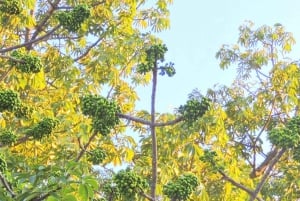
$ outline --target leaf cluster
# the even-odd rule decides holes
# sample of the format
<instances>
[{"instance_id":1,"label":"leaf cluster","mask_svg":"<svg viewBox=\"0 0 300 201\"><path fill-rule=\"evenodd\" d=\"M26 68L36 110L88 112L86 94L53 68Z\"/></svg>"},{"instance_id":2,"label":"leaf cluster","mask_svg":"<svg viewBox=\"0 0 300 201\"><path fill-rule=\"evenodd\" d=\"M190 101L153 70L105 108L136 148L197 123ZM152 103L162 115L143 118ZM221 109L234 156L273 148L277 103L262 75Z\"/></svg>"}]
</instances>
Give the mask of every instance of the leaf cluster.
<instances>
[{"instance_id":1,"label":"leaf cluster","mask_svg":"<svg viewBox=\"0 0 300 201\"><path fill-rule=\"evenodd\" d=\"M137 68L137 72L141 74L145 74L153 70L155 66L156 66L158 61L163 62L165 61L165 54L167 51L168 50L165 44L159 44L151 46L149 49L146 50L146 61L143 63L139 64ZM158 69L160 70L160 75L164 75L166 74L170 77L174 76L176 72L174 67L174 63L170 63L172 62L165 64L164 66L160 66Z\"/></svg>"},{"instance_id":2,"label":"leaf cluster","mask_svg":"<svg viewBox=\"0 0 300 201\"><path fill-rule=\"evenodd\" d=\"M105 136L109 134L111 129L115 127L120 122L119 118L116 114L120 113L120 107L113 101L111 101L103 97L95 95L88 95L81 98L81 105L82 111L84 115L87 115L92 117L92 126L95 132L99 132L103 135Z\"/></svg>"},{"instance_id":3,"label":"leaf cluster","mask_svg":"<svg viewBox=\"0 0 300 201\"><path fill-rule=\"evenodd\" d=\"M24 118L28 119L31 118L31 115L33 111L33 108L30 107L22 103L16 107L14 113L14 115L18 118Z\"/></svg>"},{"instance_id":4,"label":"leaf cluster","mask_svg":"<svg viewBox=\"0 0 300 201\"><path fill-rule=\"evenodd\" d=\"M49 118L48 117L41 120L41 121L32 128L31 128L26 131L26 135L31 136L35 139L37 140L41 140L41 139L50 135L51 135L52 132L54 128L58 125L59 121L57 119Z\"/></svg>"},{"instance_id":5,"label":"leaf cluster","mask_svg":"<svg viewBox=\"0 0 300 201\"><path fill-rule=\"evenodd\" d=\"M92 162L95 165L102 163L103 159L104 160L106 156L106 154L104 150L100 148L97 148L93 150L88 153L88 161Z\"/></svg>"},{"instance_id":6,"label":"leaf cluster","mask_svg":"<svg viewBox=\"0 0 300 201\"><path fill-rule=\"evenodd\" d=\"M182 115L183 119L188 123L192 123L202 117L209 108L210 104L210 99L203 97L202 96L201 101L200 101L196 99L189 99L185 105L181 105L178 109L178 113Z\"/></svg>"},{"instance_id":7,"label":"leaf cluster","mask_svg":"<svg viewBox=\"0 0 300 201\"><path fill-rule=\"evenodd\" d=\"M0 12L6 13L10 15L17 15L21 13L22 9L21 4L19 0L3 0L5 1L1 1L0 6Z\"/></svg>"},{"instance_id":8,"label":"leaf cluster","mask_svg":"<svg viewBox=\"0 0 300 201\"><path fill-rule=\"evenodd\" d=\"M3 129L0 133L0 140L1 144L6 145L10 145L16 142L17 138L17 137L13 131L6 129L4 131Z\"/></svg>"},{"instance_id":9,"label":"leaf cluster","mask_svg":"<svg viewBox=\"0 0 300 201\"><path fill-rule=\"evenodd\" d=\"M168 182L163 188L163 193L171 199L171 200L176 201L184 201L188 199L191 194L196 188L199 184L198 180L196 176L192 174L183 174L185 175L181 175L180 177L173 181Z\"/></svg>"},{"instance_id":10,"label":"leaf cluster","mask_svg":"<svg viewBox=\"0 0 300 201\"><path fill-rule=\"evenodd\" d=\"M43 66L42 66L40 58L36 56L29 54L25 54L19 51L13 51L11 54L12 57L21 61L16 61L12 60L10 63L10 64L15 66L18 71L25 73L36 73L40 72Z\"/></svg>"},{"instance_id":11,"label":"leaf cluster","mask_svg":"<svg viewBox=\"0 0 300 201\"><path fill-rule=\"evenodd\" d=\"M149 186L148 182L136 173L128 169L124 170L119 171L115 176L114 174L113 180L121 195L128 200L132 200L136 195L136 194L141 192L146 188Z\"/></svg>"},{"instance_id":12,"label":"leaf cluster","mask_svg":"<svg viewBox=\"0 0 300 201\"><path fill-rule=\"evenodd\" d=\"M207 163L211 165L213 173L214 172L216 172L223 169L225 168L223 166L219 164L219 160L215 157L217 157L217 153L214 151L208 150L204 150L204 154L198 158L205 163Z\"/></svg>"},{"instance_id":13,"label":"leaf cluster","mask_svg":"<svg viewBox=\"0 0 300 201\"><path fill-rule=\"evenodd\" d=\"M68 11L62 12L58 14L58 19L61 25L66 29L71 32L75 32L79 30L81 26L81 25L90 15L90 11L88 6L86 5L79 5L73 8L72 11Z\"/></svg>"},{"instance_id":14,"label":"leaf cluster","mask_svg":"<svg viewBox=\"0 0 300 201\"><path fill-rule=\"evenodd\" d=\"M269 139L271 142L273 144L279 147L288 149L298 147L300 142L300 116L295 116L290 120L288 121L286 126L285 127L275 128L271 130L268 134Z\"/></svg>"},{"instance_id":15,"label":"leaf cluster","mask_svg":"<svg viewBox=\"0 0 300 201\"><path fill-rule=\"evenodd\" d=\"M11 112L18 108L21 104L21 101L18 94L15 91L11 90L0 90L0 112L9 111Z\"/></svg>"}]
</instances>

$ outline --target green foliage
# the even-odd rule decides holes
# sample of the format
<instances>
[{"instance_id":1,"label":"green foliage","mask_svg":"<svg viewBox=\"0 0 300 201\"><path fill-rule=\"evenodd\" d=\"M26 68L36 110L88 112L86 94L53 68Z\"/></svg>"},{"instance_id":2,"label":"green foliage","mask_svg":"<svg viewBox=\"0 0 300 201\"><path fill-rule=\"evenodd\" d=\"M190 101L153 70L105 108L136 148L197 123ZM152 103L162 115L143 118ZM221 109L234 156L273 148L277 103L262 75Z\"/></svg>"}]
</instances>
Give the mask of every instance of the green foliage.
<instances>
[{"instance_id":1,"label":"green foliage","mask_svg":"<svg viewBox=\"0 0 300 201\"><path fill-rule=\"evenodd\" d=\"M146 50L146 59L145 63L143 63L139 64L137 68L137 72L141 74L145 74L148 72L152 71L157 64L158 61L163 62L164 62L165 58L165 53L166 53L168 49L167 49L166 45L158 44L159 45L154 45L150 47L150 48ZM167 74L170 77L176 74L175 70L174 65L173 63L169 63L162 66L158 68L161 71L160 74L163 75Z\"/></svg>"},{"instance_id":2,"label":"green foliage","mask_svg":"<svg viewBox=\"0 0 300 201\"><path fill-rule=\"evenodd\" d=\"M88 161L92 162L95 165L102 163L103 159L104 160L106 156L105 150L104 152L103 149L99 148L97 148L93 150L88 153Z\"/></svg>"},{"instance_id":3,"label":"green foliage","mask_svg":"<svg viewBox=\"0 0 300 201\"><path fill-rule=\"evenodd\" d=\"M14 115L18 118L24 118L28 119L31 118L31 115L33 111L33 108L30 107L22 103L21 104L17 106L14 112Z\"/></svg>"},{"instance_id":4,"label":"green foliage","mask_svg":"<svg viewBox=\"0 0 300 201\"><path fill-rule=\"evenodd\" d=\"M117 114L120 113L120 107L114 101L110 101L106 98L95 95L88 95L81 98L81 105L82 111L84 115L87 115L92 117L92 125L95 132L99 132L103 135L107 135L109 134L111 129L115 127L120 122L119 118Z\"/></svg>"},{"instance_id":5,"label":"green foliage","mask_svg":"<svg viewBox=\"0 0 300 201\"><path fill-rule=\"evenodd\" d=\"M148 187L149 185L145 179L144 179L136 173L128 169L124 170L119 171L115 176L114 174L113 180L119 190L120 194L126 199L128 200L133 199L136 195L137 194L144 191L144 189Z\"/></svg>"},{"instance_id":6,"label":"green foliage","mask_svg":"<svg viewBox=\"0 0 300 201\"><path fill-rule=\"evenodd\" d=\"M81 25L85 20L89 18L90 14L90 10L88 6L86 5L78 5L73 8L72 11L68 11L62 12L58 14L58 19L61 25L66 29L71 32L75 32L79 30L81 26Z\"/></svg>"},{"instance_id":7,"label":"green foliage","mask_svg":"<svg viewBox=\"0 0 300 201\"><path fill-rule=\"evenodd\" d=\"M37 124L34 127L27 130L26 135L31 136L34 138L32 139L40 140L45 137L49 136L52 132L54 128L58 125L59 121L57 119L49 118L44 118Z\"/></svg>"},{"instance_id":8,"label":"green foliage","mask_svg":"<svg viewBox=\"0 0 300 201\"><path fill-rule=\"evenodd\" d=\"M106 181L102 187L102 189L104 193L105 197L112 199L116 199L120 197L121 196L120 191L118 187L118 186L115 185L112 180L108 180L110 181ZM105 200L104 197L103 200Z\"/></svg>"},{"instance_id":9,"label":"green foliage","mask_svg":"<svg viewBox=\"0 0 300 201\"><path fill-rule=\"evenodd\" d=\"M268 134L269 139L271 142L273 144L279 147L285 148L290 149L288 148L293 148L297 147L300 141L300 116L295 116L297 117L294 117L290 120L287 123L286 127L279 128L275 128L271 130Z\"/></svg>"},{"instance_id":10,"label":"green foliage","mask_svg":"<svg viewBox=\"0 0 300 201\"><path fill-rule=\"evenodd\" d=\"M10 145L16 142L17 138L17 137L13 131L5 129L6 130L2 130L0 133L0 143L4 145Z\"/></svg>"},{"instance_id":11,"label":"green foliage","mask_svg":"<svg viewBox=\"0 0 300 201\"><path fill-rule=\"evenodd\" d=\"M0 172L3 173L7 170L7 164L5 159L3 155L1 153L0 155Z\"/></svg>"},{"instance_id":12,"label":"green foliage","mask_svg":"<svg viewBox=\"0 0 300 201\"><path fill-rule=\"evenodd\" d=\"M185 105L181 105L178 109L179 114L181 114L184 120L188 123L192 123L202 117L209 108L210 104L210 100L208 98L202 97L201 101L200 101L196 99L189 99Z\"/></svg>"},{"instance_id":13,"label":"green foliage","mask_svg":"<svg viewBox=\"0 0 300 201\"><path fill-rule=\"evenodd\" d=\"M14 66L15 66L18 71L25 73L36 73L40 72L43 66L42 66L40 58L36 56L29 54L25 54L19 51L13 51L11 54L12 57L19 60L20 61L15 61L13 60L9 63Z\"/></svg>"},{"instance_id":14,"label":"green foliage","mask_svg":"<svg viewBox=\"0 0 300 201\"><path fill-rule=\"evenodd\" d=\"M21 101L18 94L15 91L11 90L0 90L0 112L9 111L13 111L18 107L20 106L21 102Z\"/></svg>"},{"instance_id":15,"label":"green foliage","mask_svg":"<svg viewBox=\"0 0 300 201\"><path fill-rule=\"evenodd\" d=\"M0 6L0 12L6 13L10 15L17 15L21 13L22 9L21 4L19 0L3 0L5 1L1 1Z\"/></svg>"},{"instance_id":16,"label":"green foliage","mask_svg":"<svg viewBox=\"0 0 300 201\"><path fill-rule=\"evenodd\" d=\"M220 161L215 157L217 157L217 153L215 151L211 151L206 149L205 151L204 149L204 154L198 158L205 163L208 163L211 167L212 172L216 172L220 170L223 170L224 168L220 163Z\"/></svg>"},{"instance_id":17,"label":"green foliage","mask_svg":"<svg viewBox=\"0 0 300 201\"><path fill-rule=\"evenodd\" d=\"M188 199L191 194L196 188L199 184L198 180L196 176L192 174L183 174L185 175L181 175L180 177L173 181L168 182L163 188L163 193L169 197L172 201L184 201Z\"/></svg>"}]
</instances>

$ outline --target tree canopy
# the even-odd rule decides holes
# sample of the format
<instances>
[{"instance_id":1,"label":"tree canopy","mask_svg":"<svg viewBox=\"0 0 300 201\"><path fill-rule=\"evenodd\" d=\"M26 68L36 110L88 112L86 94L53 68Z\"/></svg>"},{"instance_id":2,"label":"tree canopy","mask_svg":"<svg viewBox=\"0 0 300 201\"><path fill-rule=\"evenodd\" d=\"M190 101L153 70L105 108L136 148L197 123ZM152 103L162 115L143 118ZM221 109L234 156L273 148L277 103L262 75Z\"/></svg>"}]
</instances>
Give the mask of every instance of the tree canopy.
<instances>
[{"instance_id":1,"label":"tree canopy","mask_svg":"<svg viewBox=\"0 0 300 201\"><path fill-rule=\"evenodd\" d=\"M299 95L299 62L288 57L295 42L293 36L281 25L255 27L253 23L248 22L240 26L237 44L222 46L216 55L222 69L237 67L237 76L231 86L221 86L209 89L203 94L196 90L192 91L186 102L179 106L173 114L156 112L156 92L159 85L157 76L171 77L176 74L175 63L166 62L165 54L168 49L153 33L169 28L169 13L168 6L172 0L147 1L143 0L102 1L98 0L2 0L0 4L0 117L0 200L35 201L74 201L169 200L173 201L198 200L295 200L300 198L298 173L299 169L300 138ZM150 85L150 111L136 109L135 104L139 97L136 86ZM115 166L122 166L122 170L116 170Z\"/></svg>"}]
</instances>

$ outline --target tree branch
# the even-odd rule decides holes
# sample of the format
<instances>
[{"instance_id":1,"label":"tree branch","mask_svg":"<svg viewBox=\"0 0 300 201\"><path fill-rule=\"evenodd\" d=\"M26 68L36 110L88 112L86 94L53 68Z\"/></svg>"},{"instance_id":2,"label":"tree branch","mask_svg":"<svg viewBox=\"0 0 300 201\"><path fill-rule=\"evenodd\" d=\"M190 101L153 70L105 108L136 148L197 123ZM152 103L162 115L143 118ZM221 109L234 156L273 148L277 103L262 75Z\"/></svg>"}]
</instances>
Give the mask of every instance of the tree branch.
<instances>
[{"instance_id":1,"label":"tree branch","mask_svg":"<svg viewBox=\"0 0 300 201\"><path fill-rule=\"evenodd\" d=\"M127 120L132 121L146 125L151 126L153 124L150 121L145 120L141 118L135 117L125 114L122 114L121 113L117 114L119 117ZM183 117L179 117L175 119L167 122L163 122L159 123L154 122L153 126L154 125L156 127L161 127L166 126L175 125L175 124L180 122L183 121Z\"/></svg>"},{"instance_id":2,"label":"tree branch","mask_svg":"<svg viewBox=\"0 0 300 201\"><path fill-rule=\"evenodd\" d=\"M235 186L243 190L249 194L251 195L255 192L254 191L239 183L234 180L224 173L223 171L219 170L218 172L222 175L224 180L228 181Z\"/></svg>"},{"instance_id":3,"label":"tree branch","mask_svg":"<svg viewBox=\"0 0 300 201\"><path fill-rule=\"evenodd\" d=\"M77 158L76 157L76 162L78 162L82 157L93 140L96 136L97 134L97 132L92 133L94 134L89 138L89 141L88 141L80 152Z\"/></svg>"},{"instance_id":4,"label":"tree branch","mask_svg":"<svg viewBox=\"0 0 300 201\"><path fill-rule=\"evenodd\" d=\"M59 25L55 27L50 31L48 32L44 35L40 37L33 40L31 40L22 44L17 45L3 49L0 49L0 53L4 53L7 52L20 48L30 45L31 45L38 42L43 40L48 37L52 34L61 27L59 26L61 25Z\"/></svg>"},{"instance_id":5,"label":"tree branch","mask_svg":"<svg viewBox=\"0 0 300 201\"><path fill-rule=\"evenodd\" d=\"M9 193L12 197L15 197L16 195L11 187L11 186L6 179L2 173L0 171L0 178L1 182L5 188Z\"/></svg>"},{"instance_id":6,"label":"tree branch","mask_svg":"<svg viewBox=\"0 0 300 201\"><path fill-rule=\"evenodd\" d=\"M257 196L261 190L266 181L270 174L273 169L273 168L275 165L279 160L284 153L285 153L286 149L281 149L278 153L270 163L269 167L267 169L261 180L257 186L253 194L251 194L251 196L250 201L254 201L257 197Z\"/></svg>"}]
</instances>

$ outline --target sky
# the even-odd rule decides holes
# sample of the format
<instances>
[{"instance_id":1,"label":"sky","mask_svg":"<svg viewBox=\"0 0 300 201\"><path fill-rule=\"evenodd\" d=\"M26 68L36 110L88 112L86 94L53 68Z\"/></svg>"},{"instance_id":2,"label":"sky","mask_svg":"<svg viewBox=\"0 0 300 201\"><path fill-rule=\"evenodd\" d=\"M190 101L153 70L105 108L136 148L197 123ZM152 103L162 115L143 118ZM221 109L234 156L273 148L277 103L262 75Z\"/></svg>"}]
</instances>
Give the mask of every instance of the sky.
<instances>
[{"instance_id":1,"label":"sky","mask_svg":"<svg viewBox=\"0 0 300 201\"><path fill-rule=\"evenodd\" d=\"M228 85L232 82L236 75L236 69L233 67L227 70L221 70L218 65L218 61L215 57L216 51L224 44L235 44L238 38L238 27L243 24L248 20L253 21L256 27L267 25L272 26L276 23L281 23L286 29L286 31L292 32L295 38L299 42L293 49L293 53L292 58L297 60L300 56L300 0L294 0L225 0L174 0L170 8L170 14L171 26L169 30L155 34L162 39L168 48L168 52L166 56L166 61L175 62L176 75L170 78L166 76L160 76L158 81L157 102L157 112L173 112L176 107L185 104L189 93L197 87L204 95L208 88L212 88L216 84L224 84ZM151 87L141 87L137 89L140 96L140 102L137 104L137 108L150 109L150 105Z\"/></svg>"}]
</instances>

